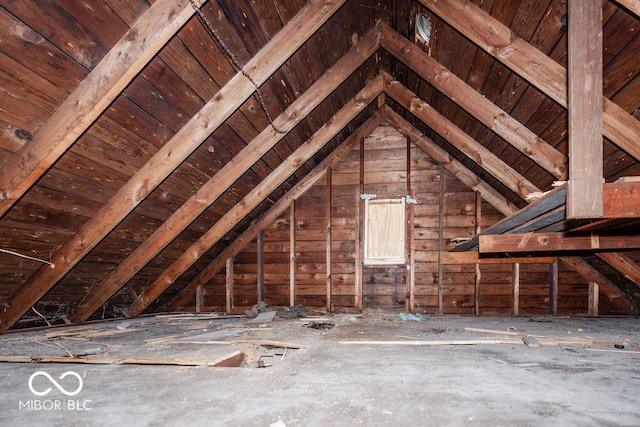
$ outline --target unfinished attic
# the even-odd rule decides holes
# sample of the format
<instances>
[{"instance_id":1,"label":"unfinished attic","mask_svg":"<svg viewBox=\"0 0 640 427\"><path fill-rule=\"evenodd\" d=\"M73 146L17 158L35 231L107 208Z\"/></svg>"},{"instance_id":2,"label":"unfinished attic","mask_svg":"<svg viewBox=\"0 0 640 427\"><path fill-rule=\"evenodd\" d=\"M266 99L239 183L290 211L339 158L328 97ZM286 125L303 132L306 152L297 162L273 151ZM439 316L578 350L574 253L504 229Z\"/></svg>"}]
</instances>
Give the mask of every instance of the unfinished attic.
<instances>
[{"instance_id":1,"label":"unfinished attic","mask_svg":"<svg viewBox=\"0 0 640 427\"><path fill-rule=\"evenodd\" d=\"M450 0L339 1L111 0L85 2L71 0L3 1L1 7L0 138L0 331L171 312L244 312L260 302L276 308L299 305L316 310L353 313L368 309L425 314L488 315L637 315L640 298L640 22L638 1L484 1Z\"/></svg>"},{"instance_id":2,"label":"unfinished attic","mask_svg":"<svg viewBox=\"0 0 640 427\"><path fill-rule=\"evenodd\" d=\"M625 0L0 0L0 383L0 425L135 425L332 426L371 425L640 425L640 130L640 1Z\"/></svg>"}]
</instances>

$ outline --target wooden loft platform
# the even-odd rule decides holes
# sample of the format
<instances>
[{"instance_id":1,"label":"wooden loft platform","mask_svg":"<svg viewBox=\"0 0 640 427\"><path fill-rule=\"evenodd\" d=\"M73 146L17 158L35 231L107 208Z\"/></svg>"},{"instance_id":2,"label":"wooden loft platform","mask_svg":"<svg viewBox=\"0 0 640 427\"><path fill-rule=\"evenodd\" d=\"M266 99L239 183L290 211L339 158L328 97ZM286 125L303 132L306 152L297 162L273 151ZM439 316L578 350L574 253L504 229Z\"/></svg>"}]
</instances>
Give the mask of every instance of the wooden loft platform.
<instances>
[{"instance_id":1,"label":"wooden loft platform","mask_svg":"<svg viewBox=\"0 0 640 427\"><path fill-rule=\"evenodd\" d=\"M477 251L482 254L489 253L502 253L543 252L547 253L590 250L590 251L640 248L640 183L633 179L622 179L614 183L604 184L604 216L600 218L568 219L566 214L567 194L567 185L561 185L529 205L455 247L451 252Z\"/></svg>"}]
</instances>

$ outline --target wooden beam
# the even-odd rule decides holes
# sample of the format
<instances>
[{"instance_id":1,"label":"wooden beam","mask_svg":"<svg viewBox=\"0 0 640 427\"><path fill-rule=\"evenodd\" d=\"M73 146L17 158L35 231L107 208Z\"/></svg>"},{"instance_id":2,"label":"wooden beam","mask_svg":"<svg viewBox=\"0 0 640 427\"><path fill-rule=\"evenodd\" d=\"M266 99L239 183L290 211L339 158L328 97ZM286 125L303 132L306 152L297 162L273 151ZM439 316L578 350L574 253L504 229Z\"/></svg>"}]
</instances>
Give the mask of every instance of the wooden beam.
<instances>
[{"instance_id":1,"label":"wooden beam","mask_svg":"<svg viewBox=\"0 0 640 427\"><path fill-rule=\"evenodd\" d=\"M346 54L326 73L315 82L312 86L281 114L274 121L275 127L267 127L230 161L226 164L206 183L107 276L98 284L69 317L73 323L82 323L101 306L174 239L209 206L219 197L256 162L286 136L274 129L292 129L312 111L372 54L376 51L379 45L380 28L374 27Z\"/></svg>"},{"instance_id":2,"label":"wooden beam","mask_svg":"<svg viewBox=\"0 0 640 427\"><path fill-rule=\"evenodd\" d=\"M571 219L576 218L597 218L603 216L603 181L602 96L602 0L568 0L568 102L569 177L566 207L567 217Z\"/></svg>"},{"instance_id":3,"label":"wooden beam","mask_svg":"<svg viewBox=\"0 0 640 427\"><path fill-rule=\"evenodd\" d=\"M438 167L438 270L437 293L437 309L438 314L444 314L444 270L442 260L443 255L447 252L444 249L444 230L445 186L446 179L445 172L445 165L439 162Z\"/></svg>"},{"instance_id":4,"label":"wooden beam","mask_svg":"<svg viewBox=\"0 0 640 427\"><path fill-rule=\"evenodd\" d=\"M615 2L619 4L634 14L635 14L636 17L640 18L640 0L615 0Z\"/></svg>"},{"instance_id":5,"label":"wooden beam","mask_svg":"<svg viewBox=\"0 0 640 427\"><path fill-rule=\"evenodd\" d=\"M289 277L289 305L294 307L295 303L296 281L296 202L295 199L290 202L289 221Z\"/></svg>"},{"instance_id":6,"label":"wooden beam","mask_svg":"<svg viewBox=\"0 0 640 427\"><path fill-rule=\"evenodd\" d=\"M34 136L32 141L22 146L0 169L0 219L13 205L67 150L93 123L108 107L112 102L187 21L196 12L187 1L177 2L173 0L158 0L140 17L128 31L56 110ZM204 0L198 0L194 3L199 6Z\"/></svg>"},{"instance_id":7,"label":"wooden beam","mask_svg":"<svg viewBox=\"0 0 640 427\"><path fill-rule=\"evenodd\" d=\"M326 199L326 208L325 212L326 220L326 254L325 258L326 270L326 310L331 313L332 309L332 214L331 210L332 204L332 168L328 168L326 172L326 191L325 195Z\"/></svg>"},{"instance_id":8,"label":"wooden beam","mask_svg":"<svg viewBox=\"0 0 640 427\"><path fill-rule=\"evenodd\" d=\"M604 252L600 252L595 254L618 271L637 286L640 288L640 266L634 260L624 253Z\"/></svg>"},{"instance_id":9,"label":"wooden beam","mask_svg":"<svg viewBox=\"0 0 640 427\"><path fill-rule=\"evenodd\" d=\"M632 313L634 309L633 303L625 293L616 285L595 269L588 263L581 258L577 257L563 257L559 259L566 265L579 274L589 282L594 282L598 283L601 291L605 295L614 303L627 312Z\"/></svg>"},{"instance_id":10,"label":"wooden beam","mask_svg":"<svg viewBox=\"0 0 640 427\"><path fill-rule=\"evenodd\" d=\"M257 243L257 298L258 302L263 302L264 298L265 267L264 258L264 231L261 227L258 232L256 237Z\"/></svg>"},{"instance_id":11,"label":"wooden beam","mask_svg":"<svg viewBox=\"0 0 640 427\"><path fill-rule=\"evenodd\" d=\"M520 292L520 264L514 263L512 266L512 314L515 316L519 316Z\"/></svg>"},{"instance_id":12,"label":"wooden beam","mask_svg":"<svg viewBox=\"0 0 640 427\"><path fill-rule=\"evenodd\" d=\"M480 144L412 92L397 81L392 80L387 84L385 92L410 112L443 137L454 146L501 182L515 193L525 199L528 194L540 191L537 187L517 172L489 150Z\"/></svg>"},{"instance_id":13,"label":"wooden beam","mask_svg":"<svg viewBox=\"0 0 640 427\"><path fill-rule=\"evenodd\" d=\"M158 297L181 275L241 220L246 215L256 207L302 165L308 160L372 102L383 90L382 77L377 77L368 84L364 89L348 102L304 144L288 157L235 206L230 210L190 247L141 294L131 306L128 311L128 316L135 316L139 314L153 301Z\"/></svg>"},{"instance_id":14,"label":"wooden beam","mask_svg":"<svg viewBox=\"0 0 640 427\"><path fill-rule=\"evenodd\" d=\"M605 183L603 189L603 217L608 218L640 218L640 182L615 182L613 183Z\"/></svg>"},{"instance_id":15,"label":"wooden beam","mask_svg":"<svg viewBox=\"0 0 640 427\"><path fill-rule=\"evenodd\" d=\"M596 234L575 236L565 232L549 233L537 233L531 232L522 234L483 235L479 235L479 253L510 253L543 251L547 252L591 250L595 251L615 249L640 249L640 236L634 235L602 235Z\"/></svg>"},{"instance_id":16,"label":"wooden beam","mask_svg":"<svg viewBox=\"0 0 640 427\"><path fill-rule=\"evenodd\" d=\"M478 252L474 251L464 252L446 252L446 251L441 254L441 264L446 265L483 264L511 264L515 263L526 264L545 264L552 263L558 259L555 257L544 256L540 257L535 256L515 257L480 257Z\"/></svg>"},{"instance_id":17,"label":"wooden beam","mask_svg":"<svg viewBox=\"0 0 640 427\"><path fill-rule=\"evenodd\" d=\"M226 261L225 280L225 300L226 314L229 314L233 312L233 308L234 268L234 261L233 257L229 257Z\"/></svg>"},{"instance_id":18,"label":"wooden beam","mask_svg":"<svg viewBox=\"0 0 640 427\"><path fill-rule=\"evenodd\" d=\"M356 310L363 311L363 276L364 252L365 218L364 214L365 208L365 202L362 196L365 190L365 142L363 137L359 144L359 185L356 194L356 230L355 253L355 258L354 297Z\"/></svg>"},{"instance_id":19,"label":"wooden beam","mask_svg":"<svg viewBox=\"0 0 640 427\"><path fill-rule=\"evenodd\" d=\"M404 63L421 77L441 92L514 147L537 163L557 178L563 177L567 168L567 160L565 156L530 130L471 87L413 43L389 26L383 23L383 31L381 45L384 49Z\"/></svg>"},{"instance_id":20,"label":"wooden beam","mask_svg":"<svg viewBox=\"0 0 640 427\"><path fill-rule=\"evenodd\" d=\"M408 204L407 209L407 245L408 261L407 284L407 288L408 298L405 299L407 312L411 313L415 313L416 304L415 303L415 232L414 228L415 220L415 209L414 204ZM414 191L410 190L409 195L413 200L415 197Z\"/></svg>"},{"instance_id":21,"label":"wooden beam","mask_svg":"<svg viewBox=\"0 0 640 427\"><path fill-rule=\"evenodd\" d=\"M538 229L537 221L541 219L542 223L546 224L549 217L555 221L557 219L564 219L564 211L563 207L566 199L566 185L555 189L545 195L541 198L534 201L524 208L501 220L486 229L482 234L493 235L520 232L534 231ZM454 248L455 251L469 250L475 248L478 244L478 236L474 236L468 241Z\"/></svg>"},{"instance_id":22,"label":"wooden beam","mask_svg":"<svg viewBox=\"0 0 640 427\"><path fill-rule=\"evenodd\" d=\"M480 193L485 200L486 200L499 211L505 215L509 215L519 210L516 206L512 204L502 195L458 161L447 152L426 136L389 107L385 107L388 122L409 139L427 154L442 165L462 182L470 188Z\"/></svg>"},{"instance_id":23,"label":"wooden beam","mask_svg":"<svg viewBox=\"0 0 640 427\"><path fill-rule=\"evenodd\" d=\"M172 311L178 310L186 304L198 285L208 282L224 265L224 261L227 257L237 255L255 236L259 229L266 227L285 212L289 207L290 202L308 190L322 175L325 171L334 166L356 146L360 140L371 133L375 128L381 124L385 116L382 110L379 110L353 133L337 148L281 198L264 214L235 240L213 261L194 278L167 306L167 310Z\"/></svg>"},{"instance_id":24,"label":"wooden beam","mask_svg":"<svg viewBox=\"0 0 640 427\"><path fill-rule=\"evenodd\" d=\"M200 314L203 310L204 304L204 289L203 285L201 285L196 288L195 303L195 312Z\"/></svg>"},{"instance_id":25,"label":"wooden beam","mask_svg":"<svg viewBox=\"0 0 640 427\"><path fill-rule=\"evenodd\" d=\"M510 29L468 0L418 0L425 6L468 38L481 48L525 79L564 107L567 108L567 70L552 59L513 33ZM640 121L607 98L603 98L603 131L605 136L636 159L640 161L640 146L637 142L637 135L640 135Z\"/></svg>"},{"instance_id":26,"label":"wooden beam","mask_svg":"<svg viewBox=\"0 0 640 427\"><path fill-rule=\"evenodd\" d=\"M311 0L291 21L268 42L230 81L131 178L116 193L104 206L51 256L56 268L40 268L5 300L0 315L0 333L5 332L44 295L114 228L151 192L165 179L214 131L255 92L255 86L244 74L249 74L256 85L260 86L336 11L344 4L345 0Z\"/></svg>"},{"instance_id":27,"label":"wooden beam","mask_svg":"<svg viewBox=\"0 0 640 427\"><path fill-rule=\"evenodd\" d=\"M554 316L558 316L558 288L559 282L558 265L558 261L556 258L549 266L549 285L550 283L549 292L549 314Z\"/></svg>"},{"instance_id":28,"label":"wooden beam","mask_svg":"<svg viewBox=\"0 0 640 427\"><path fill-rule=\"evenodd\" d=\"M474 279L475 283L474 290L474 296L476 315L479 315L480 295L480 288L481 268L480 264L476 262L474 269L475 274ZM481 210L481 199L478 192L475 192L476 205L475 216L475 233L476 235L480 234L481 230L481 217L482 213Z\"/></svg>"},{"instance_id":29,"label":"wooden beam","mask_svg":"<svg viewBox=\"0 0 640 427\"><path fill-rule=\"evenodd\" d=\"M599 302L599 285L595 282L589 282L588 295L588 316L598 316Z\"/></svg>"}]
</instances>

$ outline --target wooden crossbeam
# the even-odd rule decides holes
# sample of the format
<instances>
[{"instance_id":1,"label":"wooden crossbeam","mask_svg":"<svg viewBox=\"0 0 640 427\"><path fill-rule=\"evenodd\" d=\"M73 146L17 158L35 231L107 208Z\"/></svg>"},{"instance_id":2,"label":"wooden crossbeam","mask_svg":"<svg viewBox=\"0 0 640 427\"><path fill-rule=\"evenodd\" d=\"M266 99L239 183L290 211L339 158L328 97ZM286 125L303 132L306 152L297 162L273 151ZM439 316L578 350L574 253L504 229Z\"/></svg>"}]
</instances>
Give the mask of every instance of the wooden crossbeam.
<instances>
[{"instance_id":1,"label":"wooden crossbeam","mask_svg":"<svg viewBox=\"0 0 640 427\"><path fill-rule=\"evenodd\" d=\"M519 232L522 233L536 230L539 228L538 221L540 221L540 227L549 225L548 220L553 222L564 218L564 211L563 207L566 197L566 185L555 189L516 213L505 218L484 230L481 234L486 235L494 235ZM478 236L474 236L473 238L455 248L454 251L460 251L474 249L478 244Z\"/></svg>"},{"instance_id":2,"label":"wooden crossbeam","mask_svg":"<svg viewBox=\"0 0 640 427\"><path fill-rule=\"evenodd\" d=\"M640 265L627 255L623 253L602 252L595 254L618 271L637 286L640 288Z\"/></svg>"},{"instance_id":3,"label":"wooden crossbeam","mask_svg":"<svg viewBox=\"0 0 640 427\"><path fill-rule=\"evenodd\" d=\"M269 125L231 160L227 163L148 238L96 286L92 288L91 292L77 307L69 319L75 323L82 323L88 318L164 248L173 240L209 206L219 197L256 162L282 139L286 135L277 131ZM379 48L381 28L377 26L370 31L326 73L321 77L301 96L273 121L276 128L291 130L310 113L366 60Z\"/></svg>"},{"instance_id":4,"label":"wooden crossbeam","mask_svg":"<svg viewBox=\"0 0 640 427\"><path fill-rule=\"evenodd\" d=\"M443 137L467 156L492 175L515 193L519 195L524 199L528 194L540 191L537 187L525 178L485 147L477 142L448 119L443 116L427 103L396 80L391 79L386 86L385 93L390 96L405 108Z\"/></svg>"},{"instance_id":5,"label":"wooden crossbeam","mask_svg":"<svg viewBox=\"0 0 640 427\"><path fill-rule=\"evenodd\" d=\"M166 44L194 13L193 7L187 2L177 2L173 0L158 0L145 12L58 108L35 135L32 141L22 146L0 169L0 218L4 215L13 205L66 151L92 124L156 54ZM204 0L196 0L195 4L199 6Z\"/></svg>"},{"instance_id":6,"label":"wooden crossbeam","mask_svg":"<svg viewBox=\"0 0 640 427\"><path fill-rule=\"evenodd\" d=\"M224 265L225 259L236 255L250 242L254 239L259 230L265 228L274 221L288 209L291 202L305 192L321 178L325 171L334 166L344 157L355 148L361 139L368 135L381 124L384 118L383 111L379 110L353 133L337 148L281 198L264 214L227 247L223 252L204 269L186 286L179 293L167 306L167 310L174 311L179 309L186 305L197 287L206 284Z\"/></svg>"},{"instance_id":7,"label":"wooden crossbeam","mask_svg":"<svg viewBox=\"0 0 640 427\"><path fill-rule=\"evenodd\" d=\"M557 257L543 256L502 257L481 257L478 252L473 251L471 252L442 252L440 262L445 265L484 264L512 264L516 263L523 264L549 264L557 261Z\"/></svg>"},{"instance_id":8,"label":"wooden crossbeam","mask_svg":"<svg viewBox=\"0 0 640 427\"><path fill-rule=\"evenodd\" d=\"M568 0L568 102L569 179L566 206L567 218L597 218L603 215L603 160L602 127L602 0Z\"/></svg>"},{"instance_id":9,"label":"wooden crossbeam","mask_svg":"<svg viewBox=\"0 0 640 427\"><path fill-rule=\"evenodd\" d=\"M503 196L492 187L476 175L443 149L390 108L384 106L388 123L393 126L427 154L440 163L451 173L470 188L480 193L482 197L498 210L505 215L510 215L517 211L517 207L513 205Z\"/></svg>"},{"instance_id":10,"label":"wooden crossbeam","mask_svg":"<svg viewBox=\"0 0 640 427\"><path fill-rule=\"evenodd\" d=\"M40 268L5 300L0 315L0 333L5 332L138 205L151 192L166 178L214 131L255 92L255 85L260 86L319 28L344 4L345 0L311 0L291 21L268 42L231 80L126 183L116 193L104 206L51 256L56 268ZM244 74L252 76L253 84Z\"/></svg>"},{"instance_id":11,"label":"wooden crossbeam","mask_svg":"<svg viewBox=\"0 0 640 427\"><path fill-rule=\"evenodd\" d=\"M135 300L127 311L129 316L137 316L152 302L158 297L181 275L244 217L256 207L283 182L339 132L379 95L383 90L383 77L379 76L368 84L362 91L349 101L303 145L294 152L235 206L230 210L190 247L167 269Z\"/></svg>"},{"instance_id":12,"label":"wooden crossbeam","mask_svg":"<svg viewBox=\"0 0 640 427\"><path fill-rule=\"evenodd\" d=\"M521 152L535 161L542 167L557 178L563 177L567 168L567 160L565 156L522 124L471 87L453 73L388 25L383 24L382 47L404 63L421 77L472 115L478 120Z\"/></svg>"},{"instance_id":13,"label":"wooden crossbeam","mask_svg":"<svg viewBox=\"0 0 640 427\"><path fill-rule=\"evenodd\" d=\"M601 292L607 296L611 301L627 312L633 312L634 308L633 304L627 295L616 285L599 272L583 259L579 257L561 257L560 259L563 263L582 276L586 281L598 283Z\"/></svg>"},{"instance_id":14,"label":"wooden crossbeam","mask_svg":"<svg viewBox=\"0 0 640 427\"><path fill-rule=\"evenodd\" d=\"M571 251L589 250L593 251L617 249L640 249L640 236L634 235L600 235L596 234L586 235L573 235L561 232L555 233L537 233L532 232L521 234L485 235L479 235L479 253L502 253Z\"/></svg>"},{"instance_id":15,"label":"wooden crossbeam","mask_svg":"<svg viewBox=\"0 0 640 427\"><path fill-rule=\"evenodd\" d=\"M621 5L633 13L636 17L640 18L640 0L615 0L615 2Z\"/></svg>"},{"instance_id":16,"label":"wooden crossbeam","mask_svg":"<svg viewBox=\"0 0 640 427\"><path fill-rule=\"evenodd\" d=\"M615 182L613 183L605 183L603 187L603 217L608 218L640 218L640 182Z\"/></svg>"},{"instance_id":17,"label":"wooden crossbeam","mask_svg":"<svg viewBox=\"0 0 640 427\"><path fill-rule=\"evenodd\" d=\"M567 70L556 62L515 34L507 27L468 0L418 0L425 6L468 38L481 48L525 79L564 107L567 108ZM603 101L603 132L605 136L636 159L640 161L640 144L636 143L640 132L640 121L604 96Z\"/></svg>"}]
</instances>

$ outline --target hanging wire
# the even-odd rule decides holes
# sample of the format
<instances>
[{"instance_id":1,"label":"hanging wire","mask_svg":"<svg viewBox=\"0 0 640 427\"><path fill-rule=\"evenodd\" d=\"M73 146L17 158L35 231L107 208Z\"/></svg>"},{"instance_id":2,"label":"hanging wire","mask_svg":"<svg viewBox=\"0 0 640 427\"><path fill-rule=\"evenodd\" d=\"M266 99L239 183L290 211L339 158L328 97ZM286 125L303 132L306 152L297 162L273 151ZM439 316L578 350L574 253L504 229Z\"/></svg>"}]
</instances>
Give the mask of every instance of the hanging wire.
<instances>
[{"instance_id":1,"label":"hanging wire","mask_svg":"<svg viewBox=\"0 0 640 427\"><path fill-rule=\"evenodd\" d=\"M198 17L209 31L216 41L226 56L230 58L233 64L241 73L244 76L249 80L254 87L254 97L264 112L271 126L278 133L286 135L287 131L278 128L275 124L266 106L264 99L258 86L254 80L243 68L243 67L235 56L226 45L211 23L206 17L195 2L195 0L189 0Z\"/></svg>"}]
</instances>

